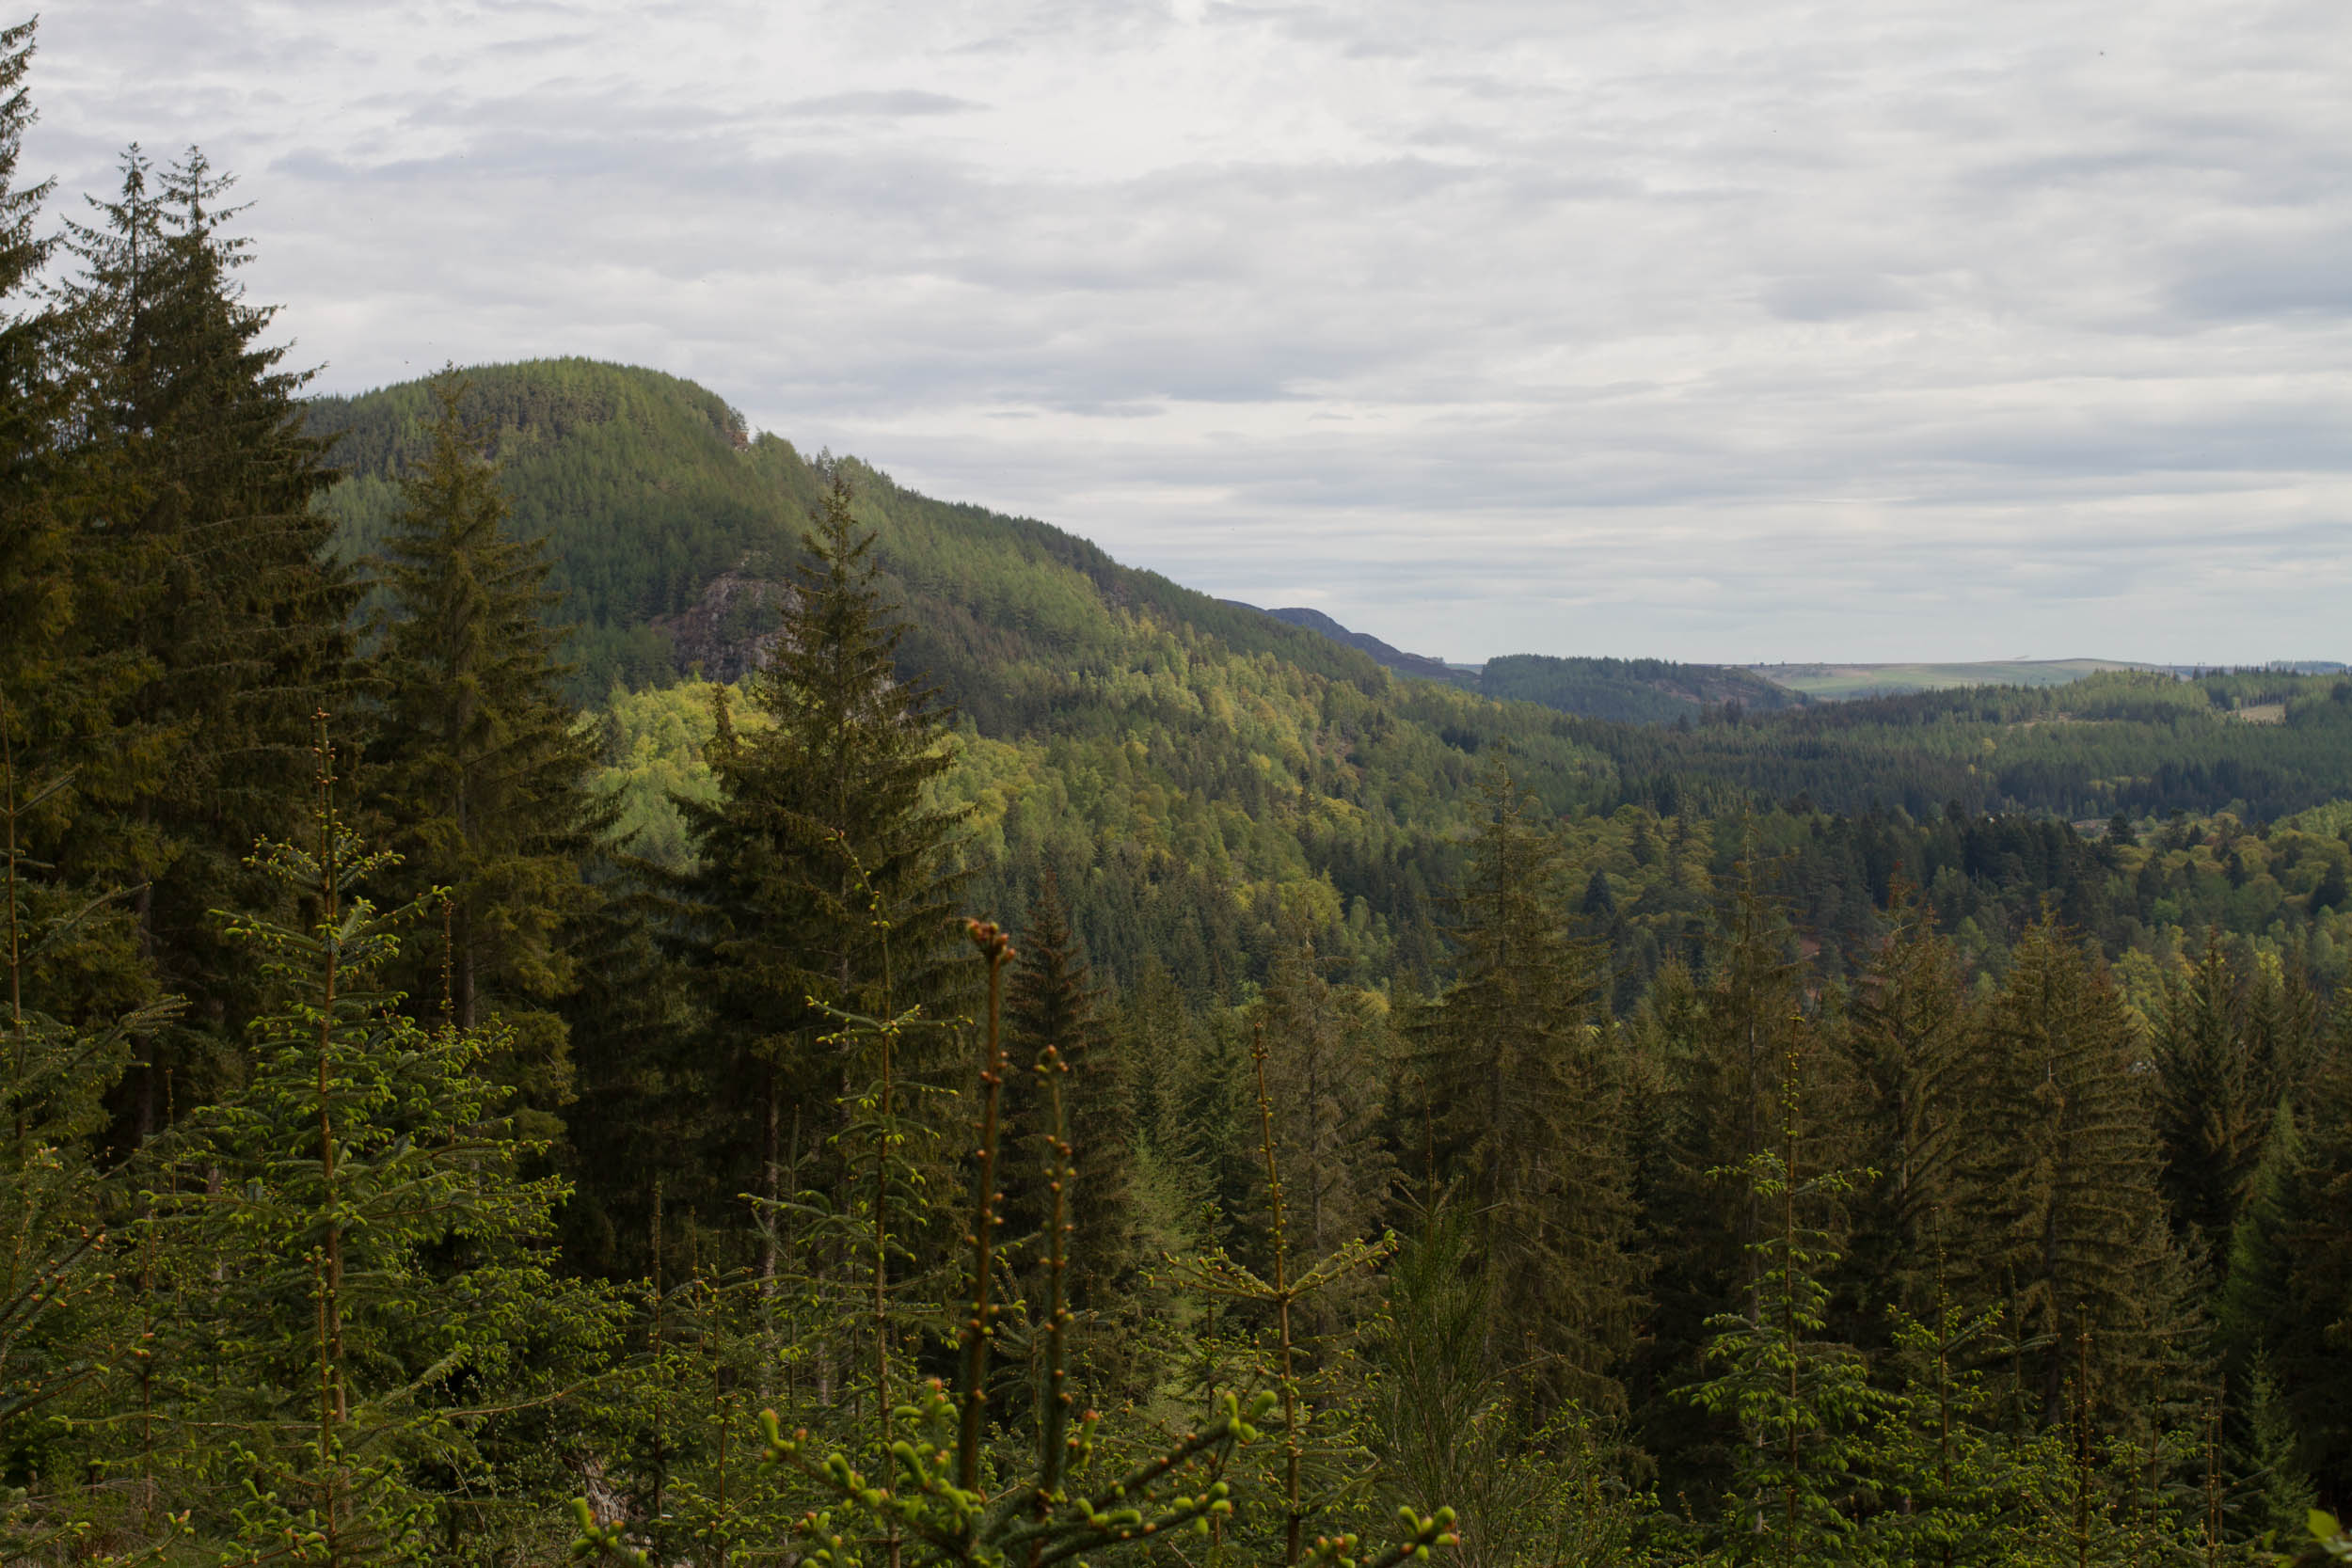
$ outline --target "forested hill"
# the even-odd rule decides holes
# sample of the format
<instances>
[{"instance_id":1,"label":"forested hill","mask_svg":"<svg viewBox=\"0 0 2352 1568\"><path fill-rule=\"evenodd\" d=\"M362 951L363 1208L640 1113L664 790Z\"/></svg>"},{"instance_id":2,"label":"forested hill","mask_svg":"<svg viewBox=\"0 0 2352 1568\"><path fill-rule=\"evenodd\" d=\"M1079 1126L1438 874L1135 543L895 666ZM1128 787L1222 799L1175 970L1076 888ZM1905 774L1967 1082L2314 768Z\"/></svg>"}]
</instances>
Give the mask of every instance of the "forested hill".
<instances>
[{"instance_id":1,"label":"forested hill","mask_svg":"<svg viewBox=\"0 0 2352 1568\"><path fill-rule=\"evenodd\" d=\"M1738 710L1763 713L1802 705L1805 698L1742 669L1687 664L1655 658L1565 657L1515 654L1487 660L1476 678L1474 689L1495 699L1524 701L1588 717L1631 723L1671 722L1698 717L1701 708L1735 704Z\"/></svg>"},{"instance_id":2,"label":"forested hill","mask_svg":"<svg viewBox=\"0 0 2352 1568\"><path fill-rule=\"evenodd\" d=\"M818 467L775 435L751 436L740 414L705 388L659 372L576 357L467 368L469 416L493 431L517 531L549 536L558 620L576 628L572 650L583 693L599 698L613 683L660 685L684 672L675 636L722 576L773 579L789 564L825 479ZM1092 544L1056 527L920 496L851 461L859 475L860 508L916 629L910 652L986 730L1044 719L1058 694L1005 670L1045 655L1071 666L1101 658L1119 639L1119 614L1185 629L1239 657L1270 656L1319 676L1377 690L1383 681L1372 658L1280 622L1119 564ZM423 450L432 412L431 382L421 379L350 398L320 398L311 406L311 428L340 436L336 453L349 476L327 499L343 550L357 556L373 546L398 505L397 474ZM756 630L755 617L740 612L728 631L739 641Z\"/></svg>"},{"instance_id":3,"label":"forested hill","mask_svg":"<svg viewBox=\"0 0 2352 1568\"><path fill-rule=\"evenodd\" d=\"M1804 705L1808 696L1742 668L1682 663L1663 659L1505 655L1489 659L1483 666L1451 665L1436 657L1405 652L1379 639L1347 627L1319 610L1287 607L1263 612L1368 654L1383 667L1400 675L1449 683L1502 702L1523 702L1581 717L1632 724L1670 723L1702 717L1707 709L1729 707L1731 714L1778 711Z\"/></svg>"},{"instance_id":4,"label":"forested hill","mask_svg":"<svg viewBox=\"0 0 2352 1568\"><path fill-rule=\"evenodd\" d=\"M1891 806L1919 817L1955 807L1970 814L2024 811L2076 818L2221 811L2262 821L2302 811L2345 795L2352 773L2352 681L2268 671L2210 675L2187 682L2159 672L2104 673L2065 687L1969 689L1820 705L1756 720L1715 714L1703 723L1633 729L1571 721L1575 736L1607 752L1621 771L1629 796L1674 812L1695 786L1712 800L1801 800L1838 813Z\"/></svg>"}]
</instances>

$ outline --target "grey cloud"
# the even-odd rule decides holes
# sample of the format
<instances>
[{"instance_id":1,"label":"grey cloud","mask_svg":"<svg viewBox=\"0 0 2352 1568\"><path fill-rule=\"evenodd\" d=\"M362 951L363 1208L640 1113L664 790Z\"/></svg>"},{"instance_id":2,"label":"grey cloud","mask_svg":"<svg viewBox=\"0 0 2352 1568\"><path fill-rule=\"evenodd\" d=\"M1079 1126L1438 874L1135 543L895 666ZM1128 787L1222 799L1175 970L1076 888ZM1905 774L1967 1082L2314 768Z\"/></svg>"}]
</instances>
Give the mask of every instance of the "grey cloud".
<instances>
[{"instance_id":1,"label":"grey cloud","mask_svg":"<svg viewBox=\"0 0 2352 1568\"><path fill-rule=\"evenodd\" d=\"M775 112L788 117L859 118L894 118L953 115L980 109L986 106L972 101L945 94L907 89L891 91L858 91L793 101L781 105Z\"/></svg>"},{"instance_id":2,"label":"grey cloud","mask_svg":"<svg viewBox=\"0 0 2352 1568\"><path fill-rule=\"evenodd\" d=\"M1048 517L1197 586L1319 585L1332 612L1408 647L1766 657L2003 655L2020 641L2152 658L2339 645L2352 481L2341 431L2352 412L2352 186L2342 159L2352 112L2329 69L2342 23L2330 6L2270 2L2217 33L2192 0L2056 15L2025 0L1889 5L1837 17L1789 1L1325 6L1050 2L974 12L948 0L660 9L443 4L419 27L365 8L225 7L200 26L169 8L99 0L45 24L31 164L99 186L115 145L202 140L255 198L253 289L349 388L437 361L584 350L693 374L801 444L860 451L915 486Z\"/></svg>"},{"instance_id":3,"label":"grey cloud","mask_svg":"<svg viewBox=\"0 0 2352 1568\"><path fill-rule=\"evenodd\" d=\"M1912 291L1883 275L1818 275L1783 278L1766 289L1766 303L1774 313L1791 321L1830 322L1914 308L1917 300Z\"/></svg>"},{"instance_id":4,"label":"grey cloud","mask_svg":"<svg viewBox=\"0 0 2352 1568\"><path fill-rule=\"evenodd\" d=\"M2214 248L2189 263L2167 293L2175 309L2199 319L2262 320L2307 313L2352 315L2352 228L2328 232L2285 235L2270 241Z\"/></svg>"}]
</instances>

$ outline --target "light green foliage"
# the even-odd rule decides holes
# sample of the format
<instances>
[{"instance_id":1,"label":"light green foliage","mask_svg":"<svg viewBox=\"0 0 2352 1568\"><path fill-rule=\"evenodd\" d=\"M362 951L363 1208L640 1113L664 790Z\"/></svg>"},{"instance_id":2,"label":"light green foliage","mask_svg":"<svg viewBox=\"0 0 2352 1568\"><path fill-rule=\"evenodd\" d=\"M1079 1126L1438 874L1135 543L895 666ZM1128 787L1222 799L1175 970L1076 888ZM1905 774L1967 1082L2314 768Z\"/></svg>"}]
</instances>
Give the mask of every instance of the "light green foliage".
<instances>
[{"instance_id":1,"label":"light green foliage","mask_svg":"<svg viewBox=\"0 0 2352 1568\"><path fill-rule=\"evenodd\" d=\"M518 1172L534 1148L514 1135L480 1064L501 1046L494 1031L424 1030L395 1013L375 981L418 907L381 912L359 891L389 860L365 849L335 813L324 777L310 845L266 845L256 858L265 873L317 911L305 928L249 914L230 921L230 934L260 954L272 1002L255 1026L251 1079L235 1093L190 1117L161 1145L133 1243L141 1316L169 1325L142 1356L113 1414L122 1469L151 1498L136 1522L152 1532L181 1509L194 1536L326 1565L437 1560L467 1534L511 1529L531 1501L479 1507L506 1491L498 1462L498 1422L563 1394L589 1375L611 1331L613 1307L596 1288L559 1277L546 1246L562 1184Z\"/></svg>"},{"instance_id":2,"label":"light green foliage","mask_svg":"<svg viewBox=\"0 0 2352 1568\"><path fill-rule=\"evenodd\" d=\"M595 787L613 803L612 836L633 853L672 870L685 870L692 856L686 827L676 802L681 800L707 804L716 799L717 784L705 751L715 733L716 702L722 700L710 683L691 680L634 691L616 687L603 713L606 726L601 763L593 776ZM739 731L753 729L765 721L757 709L745 707L740 688L730 688L723 698Z\"/></svg>"},{"instance_id":3,"label":"light green foliage","mask_svg":"<svg viewBox=\"0 0 2352 1568\"><path fill-rule=\"evenodd\" d=\"M1448 1203L1422 1213L1415 1235L1398 1253L1389 1274L1386 1312L1375 1323L1361 1402L1366 1438L1379 1463L1377 1494L1386 1503L1427 1510L1443 1500L1455 1511L1464 1568L1500 1568L1538 1563L1566 1568L1619 1568L1646 1559L1635 1540L1655 1520L1656 1501L1628 1484L1611 1431L1594 1414L1570 1406L1534 1427L1517 1375L1494 1366L1487 1351L1491 1307L1486 1275L1472 1267L1474 1239L1459 1207Z\"/></svg>"},{"instance_id":4,"label":"light green foliage","mask_svg":"<svg viewBox=\"0 0 2352 1568\"><path fill-rule=\"evenodd\" d=\"M1733 1561L1794 1565L1836 1558L1855 1523L1851 1496L1872 1450L1867 1431L1882 1416L1886 1397L1870 1383L1867 1362L1858 1351L1828 1336L1826 1277L1838 1259L1818 1217L1871 1173L1808 1169L1802 1163L1797 1056L1792 1052L1783 1082L1779 1148L1752 1155L1741 1168L1721 1173L1745 1188L1755 1205L1771 1212L1771 1229L1748 1244L1756 1263L1744 1307L1711 1318L1705 1359L1713 1375L1688 1387L1681 1396L1719 1416L1736 1418L1741 1439L1734 1449L1724 1529Z\"/></svg>"},{"instance_id":5,"label":"light green foliage","mask_svg":"<svg viewBox=\"0 0 2352 1568\"><path fill-rule=\"evenodd\" d=\"M133 1349L113 1304L103 1188L87 1143L105 1124L104 1097L120 1082L135 1036L151 1034L177 1011L177 1003L157 1001L99 1025L77 1027L39 1009L28 998L28 978L99 911L93 906L44 914L34 906L46 891L25 875L32 857L19 834L50 795L67 787L63 778L22 793L8 733L0 728L0 925L5 925L6 1032L0 1038L0 1450L39 1452L36 1424L81 1402L74 1396L105 1379L116 1357ZM0 1551L16 1560L80 1533L72 1510L13 1486L0 1491Z\"/></svg>"}]
</instances>

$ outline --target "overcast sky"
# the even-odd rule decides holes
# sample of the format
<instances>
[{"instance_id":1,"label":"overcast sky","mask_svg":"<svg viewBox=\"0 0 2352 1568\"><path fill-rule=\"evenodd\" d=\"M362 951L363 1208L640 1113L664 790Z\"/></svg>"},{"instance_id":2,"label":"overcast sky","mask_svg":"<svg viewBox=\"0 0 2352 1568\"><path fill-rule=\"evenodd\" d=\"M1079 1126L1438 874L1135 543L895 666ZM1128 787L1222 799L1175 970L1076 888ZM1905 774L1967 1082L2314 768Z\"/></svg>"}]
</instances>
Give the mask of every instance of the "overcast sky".
<instances>
[{"instance_id":1,"label":"overcast sky","mask_svg":"<svg viewBox=\"0 0 2352 1568\"><path fill-rule=\"evenodd\" d=\"M27 170L100 191L123 143L203 150L239 176L258 258L246 277L330 390L357 390L459 362L584 353L691 375L804 449L855 452L925 492L1046 518L1195 587L1263 604L1310 604L1408 648L1466 659L1516 651L1724 660L2106 657L2184 661L2352 657L2352 9L2341 0L1953 0L1263 4L521 0L482 4L77 0L44 16Z\"/></svg>"}]
</instances>

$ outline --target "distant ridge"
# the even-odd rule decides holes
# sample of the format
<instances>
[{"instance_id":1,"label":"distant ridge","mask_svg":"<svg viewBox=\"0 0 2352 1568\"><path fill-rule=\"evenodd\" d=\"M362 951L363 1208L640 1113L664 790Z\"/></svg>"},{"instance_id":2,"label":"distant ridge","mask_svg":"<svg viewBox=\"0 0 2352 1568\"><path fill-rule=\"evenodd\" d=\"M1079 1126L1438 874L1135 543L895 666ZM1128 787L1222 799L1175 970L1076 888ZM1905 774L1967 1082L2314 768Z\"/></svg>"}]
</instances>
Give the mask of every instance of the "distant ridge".
<instances>
[{"instance_id":1,"label":"distant ridge","mask_svg":"<svg viewBox=\"0 0 2352 1568\"><path fill-rule=\"evenodd\" d=\"M1632 723L1668 723L1728 705L1745 711L1764 712L1800 705L1808 699L1743 669L1659 660L1512 655L1498 657L1480 666L1457 666L1431 657L1404 652L1377 638L1350 629L1318 610L1291 606L1259 612L1360 651L1392 673L1457 686L1498 700L1527 702L1572 715Z\"/></svg>"},{"instance_id":2,"label":"distant ridge","mask_svg":"<svg viewBox=\"0 0 2352 1568\"><path fill-rule=\"evenodd\" d=\"M2068 685L2100 673L2158 668L2126 661L2091 658L1958 662L1780 664L1749 666L1755 674L1778 686L1818 700L1843 700L1981 686L2036 688Z\"/></svg>"},{"instance_id":3,"label":"distant ridge","mask_svg":"<svg viewBox=\"0 0 2352 1568\"><path fill-rule=\"evenodd\" d=\"M1701 717L1708 711L1758 713L1800 706L1809 699L1743 669L1651 658L1567 657L1535 655L1509 655L1488 659L1480 672L1474 689L1490 698L1531 702L1580 716L1630 723L1669 723Z\"/></svg>"},{"instance_id":4,"label":"distant ridge","mask_svg":"<svg viewBox=\"0 0 2352 1568\"><path fill-rule=\"evenodd\" d=\"M1267 610L1234 600L1227 601L1237 608L1256 610L1277 620L1318 633L1330 640L1365 653L1384 668L1411 677L1474 686L1474 678L1436 657L1405 652L1370 634L1351 630L1320 610L1299 606Z\"/></svg>"}]
</instances>

